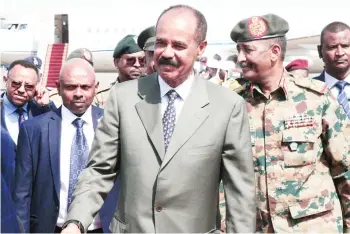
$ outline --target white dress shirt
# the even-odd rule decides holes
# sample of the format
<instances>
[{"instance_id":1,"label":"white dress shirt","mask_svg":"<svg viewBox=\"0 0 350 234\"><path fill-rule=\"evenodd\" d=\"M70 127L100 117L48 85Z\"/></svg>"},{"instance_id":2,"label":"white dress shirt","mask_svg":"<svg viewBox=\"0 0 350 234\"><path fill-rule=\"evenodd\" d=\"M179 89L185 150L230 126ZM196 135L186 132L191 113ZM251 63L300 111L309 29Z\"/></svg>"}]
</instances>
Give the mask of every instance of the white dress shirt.
<instances>
[{"instance_id":1,"label":"white dress shirt","mask_svg":"<svg viewBox=\"0 0 350 234\"><path fill-rule=\"evenodd\" d=\"M335 78L326 72L325 73L325 82L327 85L327 86L335 97L338 98L339 94L339 90L335 85L339 80ZM346 85L344 89L345 91L346 97L347 95L348 100L350 100L350 75L349 75L343 80L345 81L349 84L347 85Z\"/></svg>"},{"instance_id":2,"label":"white dress shirt","mask_svg":"<svg viewBox=\"0 0 350 234\"><path fill-rule=\"evenodd\" d=\"M6 92L3 96L3 109L4 113L5 123L9 133L13 141L17 144L18 137L19 133L19 128L18 123L19 115L16 111L18 107L11 103L7 97L7 96ZM22 107L24 111L23 114L26 121L28 118L28 103L22 106Z\"/></svg>"},{"instance_id":3,"label":"white dress shirt","mask_svg":"<svg viewBox=\"0 0 350 234\"><path fill-rule=\"evenodd\" d=\"M160 88L160 94L162 105L161 111L161 115L162 119L168 105L169 99L167 95L166 95L168 91L174 89L177 93L179 95L175 100L174 104L176 112L176 121L177 121L180 115L183 106L185 101L189 94L194 80L194 75L192 74L181 84L175 88L173 88L166 83L160 76L158 76L158 80Z\"/></svg>"},{"instance_id":4,"label":"white dress shirt","mask_svg":"<svg viewBox=\"0 0 350 234\"><path fill-rule=\"evenodd\" d=\"M61 134L60 157L60 205L59 216L57 222L57 226L62 227L67 217L68 193L69 185L70 165L71 147L74 137L76 133L76 129L72 122L77 118L79 118L75 115L63 105L61 111L62 117ZM93 139L95 132L94 132L92 116L91 105L86 111L80 118L86 122L83 124L83 131L88 143L89 149L91 149ZM101 228L101 223L99 214L97 214L92 223L87 230L92 230L96 229Z\"/></svg>"}]
</instances>

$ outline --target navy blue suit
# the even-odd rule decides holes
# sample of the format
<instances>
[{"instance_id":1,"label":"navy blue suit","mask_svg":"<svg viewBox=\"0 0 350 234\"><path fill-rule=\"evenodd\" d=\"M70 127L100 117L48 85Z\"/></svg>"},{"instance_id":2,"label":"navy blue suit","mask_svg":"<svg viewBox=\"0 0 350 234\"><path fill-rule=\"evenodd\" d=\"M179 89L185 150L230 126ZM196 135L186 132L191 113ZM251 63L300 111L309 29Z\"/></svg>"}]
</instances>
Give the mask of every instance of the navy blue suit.
<instances>
[{"instance_id":1,"label":"navy blue suit","mask_svg":"<svg viewBox=\"0 0 350 234\"><path fill-rule=\"evenodd\" d=\"M25 232L33 232L50 233L54 232L59 213L60 200L60 147L61 125L62 121L61 114L61 107L58 110L46 113L30 120L24 121L19 132L16 166L15 187L13 197L16 207L17 213L21 220L24 226ZM103 110L92 105L92 117L95 129L98 121L103 115ZM116 206L113 202L119 194L115 193L112 199L106 199L104 204L107 208L107 214L110 209L114 210ZM105 215L100 213L102 223L106 223L106 220L111 220L113 216ZM108 227L103 230L108 232Z\"/></svg>"},{"instance_id":2,"label":"navy blue suit","mask_svg":"<svg viewBox=\"0 0 350 234\"><path fill-rule=\"evenodd\" d=\"M12 181L13 183L14 173L15 151L15 145L7 131L1 127L1 233L16 233L20 232L20 226L16 215L15 206L11 197Z\"/></svg>"},{"instance_id":3,"label":"navy blue suit","mask_svg":"<svg viewBox=\"0 0 350 234\"><path fill-rule=\"evenodd\" d=\"M325 82L325 72L324 71L318 76L311 79L315 79L320 81Z\"/></svg>"},{"instance_id":4,"label":"navy blue suit","mask_svg":"<svg viewBox=\"0 0 350 234\"><path fill-rule=\"evenodd\" d=\"M39 106L32 100L28 102L28 119L30 119L37 116L50 111L53 110L57 110L57 109L53 102L50 101L49 105L42 107ZM5 115L4 106L1 100L1 127L8 131L5 120ZM2 93L1 96L2 99L5 94L6 96L6 93Z\"/></svg>"}]
</instances>

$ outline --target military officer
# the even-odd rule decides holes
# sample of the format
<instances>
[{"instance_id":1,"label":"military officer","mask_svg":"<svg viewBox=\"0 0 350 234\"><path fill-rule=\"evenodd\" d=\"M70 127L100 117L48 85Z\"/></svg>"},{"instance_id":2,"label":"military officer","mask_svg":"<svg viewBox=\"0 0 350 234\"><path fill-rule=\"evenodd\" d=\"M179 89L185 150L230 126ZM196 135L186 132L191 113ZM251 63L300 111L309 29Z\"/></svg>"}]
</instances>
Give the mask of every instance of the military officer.
<instances>
[{"instance_id":1,"label":"military officer","mask_svg":"<svg viewBox=\"0 0 350 234\"><path fill-rule=\"evenodd\" d=\"M286 34L289 29L288 22L279 16L271 14L261 16L256 16L245 19L236 24L230 34L232 40L237 43L238 57L238 62L247 81L244 85L236 90L246 101L249 114L255 173L256 177L257 204L257 222L256 231L268 233L279 232L310 232L319 233L350 232L350 181L346 175L350 167L349 134L349 122L343 110L331 94L324 83L306 78L295 77L286 71L282 65L286 50Z\"/></svg>"},{"instance_id":2,"label":"military officer","mask_svg":"<svg viewBox=\"0 0 350 234\"><path fill-rule=\"evenodd\" d=\"M83 59L90 63L92 67L94 65L93 61L93 57L91 51L85 48L78 48L70 53L66 60L67 61L74 58L78 58ZM58 92L57 88L55 88L51 90L50 89L49 94L50 100L53 101L57 108L58 107L62 105L62 100L58 93ZM94 100L93 104L96 105L98 99L96 96L98 95L96 95ZM103 89L103 87L99 86L99 90Z\"/></svg>"},{"instance_id":3,"label":"military officer","mask_svg":"<svg viewBox=\"0 0 350 234\"><path fill-rule=\"evenodd\" d=\"M109 93L110 89L114 84L123 82L134 79L137 79L144 75L146 61L145 63L145 52L138 46L137 41L137 36L133 35L128 35L121 39L115 48L113 55L114 60L114 64L117 69L119 74L115 82L97 92L95 105L101 108L103 108L107 100Z\"/></svg>"},{"instance_id":4,"label":"military officer","mask_svg":"<svg viewBox=\"0 0 350 234\"><path fill-rule=\"evenodd\" d=\"M143 49L145 53L146 65L146 71L147 75L152 75L155 71L154 63L153 58L155 43L155 38L156 40L155 33L155 26L151 26L142 31L139 35L137 41L138 46Z\"/></svg>"},{"instance_id":5,"label":"military officer","mask_svg":"<svg viewBox=\"0 0 350 234\"><path fill-rule=\"evenodd\" d=\"M304 59L296 59L292 61L287 65L286 64L285 68L288 72L297 76L307 78L309 75L308 60Z\"/></svg>"}]
</instances>

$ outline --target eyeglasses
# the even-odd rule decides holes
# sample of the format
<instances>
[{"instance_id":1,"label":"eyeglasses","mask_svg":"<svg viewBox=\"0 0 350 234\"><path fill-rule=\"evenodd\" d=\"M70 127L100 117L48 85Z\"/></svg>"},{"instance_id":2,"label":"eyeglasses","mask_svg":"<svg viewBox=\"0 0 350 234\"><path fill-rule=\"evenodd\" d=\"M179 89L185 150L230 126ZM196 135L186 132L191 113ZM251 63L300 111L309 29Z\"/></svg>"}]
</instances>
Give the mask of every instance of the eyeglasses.
<instances>
[{"instance_id":1,"label":"eyeglasses","mask_svg":"<svg viewBox=\"0 0 350 234\"><path fill-rule=\"evenodd\" d=\"M126 64L129 66L134 66L136 62L137 61L140 66L143 67L145 66L145 56L141 56L143 57L129 57L123 58L126 60Z\"/></svg>"},{"instance_id":2,"label":"eyeglasses","mask_svg":"<svg viewBox=\"0 0 350 234\"><path fill-rule=\"evenodd\" d=\"M10 80L11 87L17 90L17 89L21 88L23 83L24 83L24 88L26 91L30 91L30 92L35 90L36 86L37 85L25 83L22 81L15 81L12 79L8 77L8 80Z\"/></svg>"}]
</instances>

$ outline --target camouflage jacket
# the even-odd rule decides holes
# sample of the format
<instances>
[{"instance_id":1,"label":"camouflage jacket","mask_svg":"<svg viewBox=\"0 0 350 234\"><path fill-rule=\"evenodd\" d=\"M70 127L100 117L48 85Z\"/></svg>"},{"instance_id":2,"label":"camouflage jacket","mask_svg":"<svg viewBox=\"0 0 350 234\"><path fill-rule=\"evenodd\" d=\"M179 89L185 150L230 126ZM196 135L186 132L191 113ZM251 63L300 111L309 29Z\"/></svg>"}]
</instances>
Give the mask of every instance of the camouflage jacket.
<instances>
[{"instance_id":1,"label":"camouflage jacket","mask_svg":"<svg viewBox=\"0 0 350 234\"><path fill-rule=\"evenodd\" d=\"M256 180L257 202L257 232L326 232L330 233L346 231L350 226L350 180L347 172L350 167L350 147L349 122L343 110L327 89L325 83L311 79L294 77L285 71L278 89L266 97L257 85L249 82L236 90L246 101L249 114Z\"/></svg>"},{"instance_id":2,"label":"camouflage jacket","mask_svg":"<svg viewBox=\"0 0 350 234\"><path fill-rule=\"evenodd\" d=\"M107 98L108 100L110 90L114 84L119 83L118 78L115 82L111 83L104 87L99 87L99 88L96 94L94 99L93 104L94 105L103 109L105 104L106 104Z\"/></svg>"}]
</instances>

